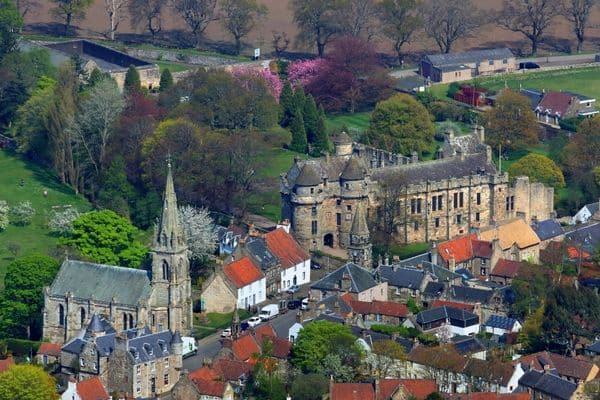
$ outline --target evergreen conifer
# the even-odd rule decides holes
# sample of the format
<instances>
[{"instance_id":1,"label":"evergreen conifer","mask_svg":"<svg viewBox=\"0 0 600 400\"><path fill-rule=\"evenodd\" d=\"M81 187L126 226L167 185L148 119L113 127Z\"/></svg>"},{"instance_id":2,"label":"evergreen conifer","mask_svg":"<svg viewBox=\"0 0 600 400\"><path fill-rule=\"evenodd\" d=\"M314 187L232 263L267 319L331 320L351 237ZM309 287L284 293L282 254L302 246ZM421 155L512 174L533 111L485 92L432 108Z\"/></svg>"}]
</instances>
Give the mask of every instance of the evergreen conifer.
<instances>
[{"instance_id":1,"label":"evergreen conifer","mask_svg":"<svg viewBox=\"0 0 600 400\"><path fill-rule=\"evenodd\" d=\"M304 122L301 110L296 109L293 114L290 123L290 130L292 134L292 140L290 145L290 149L297 152L302 153L306 153L307 143L307 138L305 129Z\"/></svg>"},{"instance_id":2,"label":"evergreen conifer","mask_svg":"<svg viewBox=\"0 0 600 400\"><path fill-rule=\"evenodd\" d=\"M167 68L161 73L159 92L163 92L169 88L173 85L173 77L169 69Z\"/></svg>"}]
</instances>

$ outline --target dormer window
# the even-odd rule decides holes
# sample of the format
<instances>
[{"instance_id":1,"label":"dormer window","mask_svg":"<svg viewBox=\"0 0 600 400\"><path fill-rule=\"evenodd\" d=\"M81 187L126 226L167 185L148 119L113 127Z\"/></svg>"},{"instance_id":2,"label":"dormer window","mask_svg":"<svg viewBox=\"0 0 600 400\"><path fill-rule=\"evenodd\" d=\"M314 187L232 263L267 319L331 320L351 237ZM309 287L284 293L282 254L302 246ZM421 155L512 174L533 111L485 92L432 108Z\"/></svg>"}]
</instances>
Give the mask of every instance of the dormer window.
<instances>
[{"instance_id":1,"label":"dormer window","mask_svg":"<svg viewBox=\"0 0 600 400\"><path fill-rule=\"evenodd\" d=\"M310 194L314 194L314 188L310 188Z\"/></svg>"}]
</instances>

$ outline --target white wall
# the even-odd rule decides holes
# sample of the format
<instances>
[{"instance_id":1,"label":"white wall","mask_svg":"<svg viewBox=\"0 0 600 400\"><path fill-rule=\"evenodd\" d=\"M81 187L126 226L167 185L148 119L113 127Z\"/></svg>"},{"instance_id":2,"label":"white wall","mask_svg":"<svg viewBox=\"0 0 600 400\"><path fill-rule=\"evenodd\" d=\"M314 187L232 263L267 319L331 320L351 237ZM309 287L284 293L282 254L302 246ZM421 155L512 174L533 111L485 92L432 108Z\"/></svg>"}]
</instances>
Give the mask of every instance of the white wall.
<instances>
[{"instance_id":1,"label":"white wall","mask_svg":"<svg viewBox=\"0 0 600 400\"><path fill-rule=\"evenodd\" d=\"M480 324L476 324L465 328L453 326L454 325L449 325L450 329L450 332L454 335L465 335L465 336L478 334L480 329Z\"/></svg>"},{"instance_id":2,"label":"white wall","mask_svg":"<svg viewBox=\"0 0 600 400\"><path fill-rule=\"evenodd\" d=\"M290 342L294 342L297 338L299 333L303 328L303 327L300 323L296 322L289 328L288 335L288 339Z\"/></svg>"},{"instance_id":3,"label":"white wall","mask_svg":"<svg viewBox=\"0 0 600 400\"><path fill-rule=\"evenodd\" d=\"M282 269L281 274L281 284L280 291L284 291L294 284L294 277L296 277L296 285L302 285L310 283L310 259L307 259L291 267L286 269Z\"/></svg>"},{"instance_id":4,"label":"white wall","mask_svg":"<svg viewBox=\"0 0 600 400\"><path fill-rule=\"evenodd\" d=\"M237 295L237 308L246 308L250 306L264 302L266 299L266 278L263 278L243 287L238 289Z\"/></svg>"},{"instance_id":5,"label":"white wall","mask_svg":"<svg viewBox=\"0 0 600 400\"><path fill-rule=\"evenodd\" d=\"M81 400L76 390L76 384L73 382L69 381L68 384L67 390L61 395L61 400Z\"/></svg>"},{"instance_id":6,"label":"white wall","mask_svg":"<svg viewBox=\"0 0 600 400\"><path fill-rule=\"evenodd\" d=\"M570 224L585 223L589 220L590 216L591 218L591 214L588 209L588 208L584 206L584 207L577 212L573 217Z\"/></svg>"},{"instance_id":7,"label":"white wall","mask_svg":"<svg viewBox=\"0 0 600 400\"><path fill-rule=\"evenodd\" d=\"M500 389L500 393L512 393L518 386L518 382L521 377L525 374L524 370L522 368L521 363L517 363L514 370L512 375L507 384L507 386L501 386Z\"/></svg>"}]
</instances>

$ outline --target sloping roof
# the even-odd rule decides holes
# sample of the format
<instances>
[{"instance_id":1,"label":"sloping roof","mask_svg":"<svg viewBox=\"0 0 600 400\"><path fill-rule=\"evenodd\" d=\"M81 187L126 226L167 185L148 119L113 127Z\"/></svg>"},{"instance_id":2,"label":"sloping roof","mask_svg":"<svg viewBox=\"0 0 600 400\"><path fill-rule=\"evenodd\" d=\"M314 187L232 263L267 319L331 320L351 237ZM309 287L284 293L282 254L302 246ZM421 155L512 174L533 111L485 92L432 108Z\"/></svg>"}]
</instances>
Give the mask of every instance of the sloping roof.
<instances>
[{"instance_id":1,"label":"sloping roof","mask_svg":"<svg viewBox=\"0 0 600 400\"><path fill-rule=\"evenodd\" d=\"M429 60L434 66L454 65L466 63L473 63L486 61L490 59L501 59L514 57L513 53L507 48L496 48L492 49L475 50L462 52L426 55L425 59Z\"/></svg>"},{"instance_id":2,"label":"sloping roof","mask_svg":"<svg viewBox=\"0 0 600 400\"><path fill-rule=\"evenodd\" d=\"M498 382L503 386L507 386L514 372L514 367L510 362L489 361L491 360L486 361L478 359L471 358L465 366L464 373L470 376L480 378L488 382Z\"/></svg>"},{"instance_id":3,"label":"sloping roof","mask_svg":"<svg viewBox=\"0 0 600 400\"><path fill-rule=\"evenodd\" d=\"M538 222L532 223L532 227L538 238L542 241L550 239L565 233L561 225L554 219L549 219ZM598 203L595 204L598 205Z\"/></svg>"},{"instance_id":4,"label":"sloping roof","mask_svg":"<svg viewBox=\"0 0 600 400\"><path fill-rule=\"evenodd\" d=\"M473 253L472 240L477 238L475 234L471 234L441 243L438 246L439 255L448 263L453 258L456 263L461 263L469 260L473 258Z\"/></svg>"},{"instance_id":5,"label":"sloping roof","mask_svg":"<svg viewBox=\"0 0 600 400\"><path fill-rule=\"evenodd\" d=\"M528 98L531 104L531 108L534 110L537 108L540 102L543 97L544 93L540 91L532 89L520 89L519 92L522 95Z\"/></svg>"},{"instance_id":6,"label":"sloping roof","mask_svg":"<svg viewBox=\"0 0 600 400\"><path fill-rule=\"evenodd\" d=\"M423 400L430 394L437 391L437 385L434 379L399 379L401 386L408 392L409 396L414 396L418 400Z\"/></svg>"},{"instance_id":7,"label":"sloping roof","mask_svg":"<svg viewBox=\"0 0 600 400\"><path fill-rule=\"evenodd\" d=\"M432 302L431 308L435 308L438 307L447 306L462 310L473 312L475 306L472 304L457 302L437 299Z\"/></svg>"},{"instance_id":8,"label":"sloping roof","mask_svg":"<svg viewBox=\"0 0 600 400\"><path fill-rule=\"evenodd\" d=\"M79 396L81 400L107 400L110 398L107 392L102 383L98 377L93 378L78 382L76 385L76 389Z\"/></svg>"},{"instance_id":9,"label":"sloping roof","mask_svg":"<svg viewBox=\"0 0 600 400\"><path fill-rule=\"evenodd\" d=\"M14 361L13 357L10 355L8 357L4 359L0 359L0 373L6 372L9 368L15 364Z\"/></svg>"},{"instance_id":10,"label":"sloping roof","mask_svg":"<svg viewBox=\"0 0 600 400\"><path fill-rule=\"evenodd\" d=\"M222 381L199 379L192 380L196 387L200 395L211 396L221 398L226 388L227 382Z\"/></svg>"},{"instance_id":11,"label":"sloping roof","mask_svg":"<svg viewBox=\"0 0 600 400\"><path fill-rule=\"evenodd\" d=\"M336 144L351 144L352 142L352 140L349 135L345 132L341 132L341 133L337 135L333 138L333 142Z\"/></svg>"},{"instance_id":12,"label":"sloping roof","mask_svg":"<svg viewBox=\"0 0 600 400\"><path fill-rule=\"evenodd\" d=\"M499 259L490 275L510 278L514 278L517 274L523 264L519 261L509 260L501 258Z\"/></svg>"},{"instance_id":13,"label":"sloping roof","mask_svg":"<svg viewBox=\"0 0 600 400\"><path fill-rule=\"evenodd\" d=\"M213 369L207 366L205 366L201 368L193 371L188 374L188 378L191 380L216 380L220 378L220 375Z\"/></svg>"},{"instance_id":14,"label":"sloping roof","mask_svg":"<svg viewBox=\"0 0 600 400\"><path fill-rule=\"evenodd\" d=\"M499 243L502 250L508 250L514 243L521 249L522 249L539 244L540 240L531 227L525 223L522 219L515 219L513 220L495 227L480 232L480 240L491 241L497 238L499 239Z\"/></svg>"},{"instance_id":15,"label":"sloping roof","mask_svg":"<svg viewBox=\"0 0 600 400\"><path fill-rule=\"evenodd\" d=\"M352 156L348 161L341 175L341 179L351 181L356 180L361 180L365 178L367 171L366 167L362 161L358 156Z\"/></svg>"},{"instance_id":16,"label":"sloping roof","mask_svg":"<svg viewBox=\"0 0 600 400\"><path fill-rule=\"evenodd\" d=\"M416 267L424 265L424 263L430 263L431 261L431 254L430 252L426 252L406 259L400 260L399 265L402 267Z\"/></svg>"},{"instance_id":17,"label":"sloping roof","mask_svg":"<svg viewBox=\"0 0 600 400\"><path fill-rule=\"evenodd\" d=\"M434 297L440 295L444 290L444 284L439 282L428 282L424 289L423 290L423 294L428 296L432 296Z\"/></svg>"},{"instance_id":18,"label":"sloping roof","mask_svg":"<svg viewBox=\"0 0 600 400\"><path fill-rule=\"evenodd\" d=\"M423 269L434 277L438 279L439 282L447 282L452 281L456 279L460 279L461 277L460 275L453 272L448 269L429 262L424 262L422 265Z\"/></svg>"},{"instance_id":19,"label":"sloping roof","mask_svg":"<svg viewBox=\"0 0 600 400\"><path fill-rule=\"evenodd\" d=\"M40 346L37 352L37 354L45 355L54 356L56 357L60 355L61 349L61 344L44 342Z\"/></svg>"},{"instance_id":20,"label":"sloping roof","mask_svg":"<svg viewBox=\"0 0 600 400\"><path fill-rule=\"evenodd\" d=\"M353 219L351 227L350 235L354 235L367 236L369 235L369 231L367 223L366 215L365 214L364 207L359 203L356 209L356 212Z\"/></svg>"},{"instance_id":21,"label":"sloping roof","mask_svg":"<svg viewBox=\"0 0 600 400\"><path fill-rule=\"evenodd\" d=\"M69 292L76 298L87 299L92 298L96 301L109 302L113 301L117 303L132 305L137 305L139 301L147 298L151 291L149 273L145 270L105 265L73 260L65 260L61 266L59 271L50 288L50 295L63 296Z\"/></svg>"},{"instance_id":22,"label":"sloping roof","mask_svg":"<svg viewBox=\"0 0 600 400\"><path fill-rule=\"evenodd\" d=\"M251 259L248 257L244 257L241 259L233 262L225 266L222 270L225 274L237 288L241 288L250 284L263 278L264 276L259 268L255 266Z\"/></svg>"},{"instance_id":23,"label":"sloping roof","mask_svg":"<svg viewBox=\"0 0 600 400\"><path fill-rule=\"evenodd\" d=\"M478 303L488 303L494 295L494 290L471 288L473 287L460 286L452 285L448 291L449 298L463 302Z\"/></svg>"},{"instance_id":24,"label":"sloping roof","mask_svg":"<svg viewBox=\"0 0 600 400\"><path fill-rule=\"evenodd\" d=\"M450 319L462 321L472 325L479 323L479 317L475 314L465 310L446 306L433 308L419 312L416 316L416 321L421 325L444 319Z\"/></svg>"},{"instance_id":25,"label":"sloping roof","mask_svg":"<svg viewBox=\"0 0 600 400\"><path fill-rule=\"evenodd\" d=\"M588 252L594 252L596 248L600 245L600 223L596 223L581 227L576 229L565 234L565 241L569 243L576 243L582 245L584 250Z\"/></svg>"},{"instance_id":26,"label":"sloping roof","mask_svg":"<svg viewBox=\"0 0 600 400\"><path fill-rule=\"evenodd\" d=\"M456 350L462 355L468 355L480 352L486 350L482 343L475 337L468 336L464 337L458 336L452 337L452 342Z\"/></svg>"},{"instance_id":27,"label":"sloping roof","mask_svg":"<svg viewBox=\"0 0 600 400\"><path fill-rule=\"evenodd\" d=\"M375 393L373 385L369 383L334 383L331 385L330 400L371 400L375 399Z\"/></svg>"},{"instance_id":28,"label":"sloping roof","mask_svg":"<svg viewBox=\"0 0 600 400\"><path fill-rule=\"evenodd\" d=\"M84 347L86 343L85 341L79 338L75 338L64 345L61 350L72 354L80 354Z\"/></svg>"},{"instance_id":29,"label":"sloping roof","mask_svg":"<svg viewBox=\"0 0 600 400\"><path fill-rule=\"evenodd\" d=\"M279 260L283 268L290 268L306 260L310 259L310 255L303 249L293 237L282 228L279 228L266 234L265 237L266 243L269 249Z\"/></svg>"},{"instance_id":30,"label":"sloping roof","mask_svg":"<svg viewBox=\"0 0 600 400\"><path fill-rule=\"evenodd\" d=\"M128 350L131 359L134 364L138 364L164 357L166 355L170 354L171 348L171 343L174 335L168 330L165 330L160 332L147 334L130 338L127 342Z\"/></svg>"},{"instance_id":31,"label":"sloping roof","mask_svg":"<svg viewBox=\"0 0 600 400\"><path fill-rule=\"evenodd\" d=\"M464 369L467 359L458 353L453 345L442 345L440 346L431 347L425 346L416 346L408 355L408 360L421 365L430 366L439 369L454 372L460 372Z\"/></svg>"},{"instance_id":32,"label":"sloping roof","mask_svg":"<svg viewBox=\"0 0 600 400\"><path fill-rule=\"evenodd\" d=\"M583 207L587 208L590 213L591 214L593 215L594 214L599 210L600 206L599 202L597 201L595 202L584 205L586 206Z\"/></svg>"},{"instance_id":33,"label":"sloping roof","mask_svg":"<svg viewBox=\"0 0 600 400\"><path fill-rule=\"evenodd\" d=\"M415 268L406 268L395 266L379 266L379 274L382 280L387 281L389 286L401 288L407 288L417 290L421 287L425 274L423 270Z\"/></svg>"},{"instance_id":34,"label":"sloping roof","mask_svg":"<svg viewBox=\"0 0 600 400\"><path fill-rule=\"evenodd\" d=\"M588 360L563 356L558 354L545 351L540 352L524 356L514 361L514 363L519 363L539 371L543 371L545 366L555 369L559 375L563 376L574 377L578 379L585 380L589 375L594 364Z\"/></svg>"},{"instance_id":35,"label":"sloping roof","mask_svg":"<svg viewBox=\"0 0 600 400\"><path fill-rule=\"evenodd\" d=\"M351 307L353 312L358 314L367 315L371 314L396 317L402 318L408 316L408 309L406 305L390 301L382 301L374 300L369 302L354 300L348 292L340 297Z\"/></svg>"},{"instance_id":36,"label":"sloping roof","mask_svg":"<svg viewBox=\"0 0 600 400\"><path fill-rule=\"evenodd\" d=\"M321 179L319 175L315 169L312 164L306 163L303 167L295 182L296 186L316 186L321 183Z\"/></svg>"},{"instance_id":37,"label":"sloping roof","mask_svg":"<svg viewBox=\"0 0 600 400\"><path fill-rule=\"evenodd\" d=\"M485 326L490 327L507 330L512 330L512 329L518 321L516 319L494 314L489 316L488 320L485 322Z\"/></svg>"},{"instance_id":38,"label":"sloping roof","mask_svg":"<svg viewBox=\"0 0 600 400\"><path fill-rule=\"evenodd\" d=\"M349 291L352 293L359 293L378 285L369 271L353 263L348 263L325 276L320 280L312 284L310 287L315 289L326 290L341 290L339 284L346 279L350 280L350 284Z\"/></svg>"},{"instance_id":39,"label":"sloping roof","mask_svg":"<svg viewBox=\"0 0 600 400\"><path fill-rule=\"evenodd\" d=\"M524 374L519 381L519 385L525 386L551 396L556 399L565 400L569 400L573 394L577 389L577 384L561 378L550 373L546 373L532 370Z\"/></svg>"},{"instance_id":40,"label":"sloping roof","mask_svg":"<svg viewBox=\"0 0 600 400\"><path fill-rule=\"evenodd\" d=\"M252 257L253 259L258 265L264 271L274 266L279 262L277 258L269 249L264 239L262 238L254 238L254 239L246 243L245 248Z\"/></svg>"},{"instance_id":41,"label":"sloping roof","mask_svg":"<svg viewBox=\"0 0 600 400\"><path fill-rule=\"evenodd\" d=\"M486 392L472 392L465 394L446 394L445 398L449 400L531 400L531 395L528 393L508 393Z\"/></svg>"},{"instance_id":42,"label":"sloping roof","mask_svg":"<svg viewBox=\"0 0 600 400\"><path fill-rule=\"evenodd\" d=\"M572 96L566 93L560 92L556 92L552 91L544 94L543 98L538 105L539 110L545 113L549 113L561 116L565 116L572 102Z\"/></svg>"},{"instance_id":43,"label":"sloping roof","mask_svg":"<svg viewBox=\"0 0 600 400\"><path fill-rule=\"evenodd\" d=\"M248 376L252 372L253 366L252 364L241 361L224 359L219 359L213 363L212 370L217 374L225 379L229 381L236 381L243 376Z\"/></svg>"},{"instance_id":44,"label":"sloping roof","mask_svg":"<svg viewBox=\"0 0 600 400\"><path fill-rule=\"evenodd\" d=\"M232 346L232 350L234 355L237 359L241 361L245 361L252 357L255 354L260 353L260 348L258 344L253 336L247 334L233 341Z\"/></svg>"},{"instance_id":45,"label":"sloping roof","mask_svg":"<svg viewBox=\"0 0 600 400\"><path fill-rule=\"evenodd\" d=\"M600 341L597 341L592 344L586 347L586 350L592 352L597 353L595 354L600 354Z\"/></svg>"}]
</instances>

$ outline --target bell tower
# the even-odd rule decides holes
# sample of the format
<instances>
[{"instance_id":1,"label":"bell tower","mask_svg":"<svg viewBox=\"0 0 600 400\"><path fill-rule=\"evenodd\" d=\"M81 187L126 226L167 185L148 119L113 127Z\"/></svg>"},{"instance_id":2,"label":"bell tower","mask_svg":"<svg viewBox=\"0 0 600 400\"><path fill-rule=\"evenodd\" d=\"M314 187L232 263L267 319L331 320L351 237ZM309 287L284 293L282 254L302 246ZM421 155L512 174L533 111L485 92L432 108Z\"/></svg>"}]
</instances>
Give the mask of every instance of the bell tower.
<instances>
[{"instance_id":1,"label":"bell tower","mask_svg":"<svg viewBox=\"0 0 600 400\"><path fill-rule=\"evenodd\" d=\"M152 277L151 281L152 291L150 298L150 323L152 331L158 331L168 329L172 331L178 330L187 334L192 330L192 319L191 282L189 268L188 248L185 239L183 230L178 217L177 201L175 193L170 160L167 165L167 175L162 212L158 225L155 230L152 248L150 252L152 259Z\"/></svg>"},{"instance_id":2,"label":"bell tower","mask_svg":"<svg viewBox=\"0 0 600 400\"><path fill-rule=\"evenodd\" d=\"M349 236L349 242L347 249L350 261L365 268L372 268L372 245L370 241L370 236L363 204L359 203L356 210Z\"/></svg>"}]
</instances>

